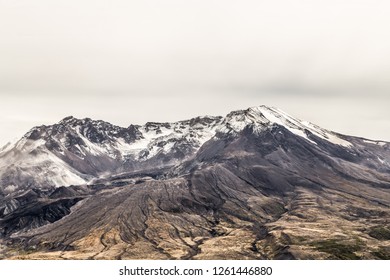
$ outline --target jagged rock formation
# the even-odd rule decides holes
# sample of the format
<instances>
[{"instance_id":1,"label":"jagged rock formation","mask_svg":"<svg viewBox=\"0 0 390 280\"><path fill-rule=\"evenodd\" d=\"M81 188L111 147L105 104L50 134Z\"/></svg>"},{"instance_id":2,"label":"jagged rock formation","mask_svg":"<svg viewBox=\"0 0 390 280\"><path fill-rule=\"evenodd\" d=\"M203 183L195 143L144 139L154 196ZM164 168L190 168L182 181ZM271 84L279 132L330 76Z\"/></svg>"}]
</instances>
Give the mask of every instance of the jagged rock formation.
<instances>
[{"instance_id":1,"label":"jagged rock formation","mask_svg":"<svg viewBox=\"0 0 390 280\"><path fill-rule=\"evenodd\" d=\"M291 117L277 109L260 106L230 113L225 117L205 117L174 123L148 123L143 126L116 127L105 122L67 118L55 125L34 128L15 144L5 147L0 154L0 254L3 258L70 259L277 259L390 259L390 143L337 134Z\"/></svg>"}]
</instances>

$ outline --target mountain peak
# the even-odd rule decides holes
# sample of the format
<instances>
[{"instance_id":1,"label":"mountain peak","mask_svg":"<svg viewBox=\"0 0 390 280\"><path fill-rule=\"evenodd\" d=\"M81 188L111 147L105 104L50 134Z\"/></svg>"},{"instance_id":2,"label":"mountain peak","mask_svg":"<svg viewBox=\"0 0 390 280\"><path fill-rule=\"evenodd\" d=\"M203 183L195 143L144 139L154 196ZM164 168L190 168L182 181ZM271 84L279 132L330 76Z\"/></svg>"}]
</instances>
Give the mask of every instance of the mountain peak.
<instances>
[{"instance_id":1,"label":"mountain peak","mask_svg":"<svg viewBox=\"0 0 390 280\"><path fill-rule=\"evenodd\" d=\"M265 115L273 115L270 113L272 109L266 106L263 105L255 107L251 107L244 110L239 110L233 111L227 114L223 122L225 126L223 130L227 129L228 131L232 131L237 132L242 131L246 126L250 125L254 126L258 130L262 130L269 126L273 122Z\"/></svg>"},{"instance_id":2,"label":"mountain peak","mask_svg":"<svg viewBox=\"0 0 390 280\"><path fill-rule=\"evenodd\" d=\"M259 105L261 106L256 106L250 107L246 109L240 110L236 110L229 113L228 113L227 117L238 116L245 116L253 119L254 118L262 118L263 116L263 114L271 113L276 111L279 110L273 107L269 107L264 105Z\"/></svg>"},{"instance_id":3,"label":"mountain peak","mask_svg":"<svg viewBox=\"0 0 390 280\"><path fill-rule=\"evenodd\" d=\"M252 107L242 110L233 111L227 115L223 122L224 126L219 130L222 132L233 132L237 133L243 130L247 126L252 126L255 133L256 132L260 132L274 125L281 126L285 128L296 135L306 139L316 145L316 142L308 135L312 135L337 145L349 147L353 144L345 140L335 133L319 127L311 123L293 117L279 109L278 108L262 105L260 106Z\"/></svg>"},{"instance_id":4,"label":"mountain peak","mask_svg":"<svg viewBox=\"0 0 390 280\"><path fill-rule=\"evenodd\" d=\"M73 116L68 116L64 118L59 122L67 123L65 122L69 122L74 120L76 120L78 119Z\"/></svg>"},{"instance_id":5,"label":"mountain peak","mask_svg":"<svg viewBox=\"0 0 390 280\"><path fill-rule=\"evenodd\" d=\"M90 118L86 118L80 119L72 116L68 116L61 120L58 124L67 125L75 126L76 125L83 125L91 123L96 123L101 122L103 121L97 121L93 120Z\"/></svg>"}]
</instances>

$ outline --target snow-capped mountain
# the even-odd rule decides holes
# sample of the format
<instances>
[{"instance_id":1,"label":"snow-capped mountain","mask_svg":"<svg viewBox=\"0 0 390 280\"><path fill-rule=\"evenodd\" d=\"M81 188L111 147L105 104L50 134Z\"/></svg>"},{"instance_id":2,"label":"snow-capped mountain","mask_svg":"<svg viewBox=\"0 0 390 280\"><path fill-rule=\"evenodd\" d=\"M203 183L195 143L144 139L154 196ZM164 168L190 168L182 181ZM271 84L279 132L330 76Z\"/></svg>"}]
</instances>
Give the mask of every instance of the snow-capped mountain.
<instances>
[{"instance_id":1,"label":"snow-capped mountain","mask_svg":"<svg viewBox=\"0 0 390 280\"><path fill-rule=\"evenodd\" d=\"M280 109L263 106L258 107L253 107L243 111L235 111L228 114L222 123L220 131L227 132L233 131L238 132L242 131L246 126L250 125L254 127L255 131L261 131L267 129L274 124L281 125L293 133L314 143L316 142L309 138L311 134L321 138L331 143L347 147L353 145L342 138L342 136L327 130L321 128L309 122L300 120L292 117L280 110Z\"/></svg>"},{"instance_id":2,"label":"snow-capped mountain","mask_svg":"<svg viewBox=\"0 0 390 280\"><path fill-rule=\"evenodd\" d=\"M168 123L149 122L142 126L134 125L124 128L100 120L82 119L68 117L53 125L36 127L32 129L21 139L14 144L5 146L0 153L0 185L2 189L12 186L16 188L64 186L85 184L96 178L121 172L176 165L194 156L203 144L213 138L223 137L240 133L246 128L252 128L256 134L276 126L281 126L304 140L316 145L320 143L327 143L352 149L351 154L363 143L355 140L356 147L349 141L347 137L321 128L313 124L292 117L278 109L264 106L260 106L229 113L226 117L198 117L190 120ZM388 145L384 142L377 142L365 140L364 144ZM388 166L386 159L375 159Z\"/></svg>"},{"instance_id":3,"label":"snow-capped mountain","mask_svg":"<svg viewBox=\"0 0 390 280\"><path fill-rule=\"evenodd\" d=\"M79 119L68 117L58 123L50 126L41 126L33 128L20 140L11 147L7 146L0 154L0 181L2 186L12 185L17 186L61 186L81 184L85 183L104 174L118 172L129 169L133 170L152 165L161 166L176 164L192 155L202 144L213 136L221 118L217 117L200 117L189 120L172 123L147 123L143 126L130 125L126 128L119 127L103 121L96 121L89 119Z\"/></svg>"},{"instance_id":4,"label":"snow-capped mountain","mask_svg":"<svg viewBox=\"0 0 390 280\"><path fill-rule=\"evenodd\" d=\"M242 258L259 259L292 258L379 258L390 259L390 227L386 226L390 217L390 143L339 134L295 118L275 108L260 106L232 112L223 117L198 117L190 120L167 123L149 122L142 126L134 125L124 128L102 121L69 117L54 125L35 127L16 143L9 145L0 151L0 258L15 257L15 252L26 252L26 258L92 258L101 259L162 258L201 259Z\"/></svg>"}]
</instances>

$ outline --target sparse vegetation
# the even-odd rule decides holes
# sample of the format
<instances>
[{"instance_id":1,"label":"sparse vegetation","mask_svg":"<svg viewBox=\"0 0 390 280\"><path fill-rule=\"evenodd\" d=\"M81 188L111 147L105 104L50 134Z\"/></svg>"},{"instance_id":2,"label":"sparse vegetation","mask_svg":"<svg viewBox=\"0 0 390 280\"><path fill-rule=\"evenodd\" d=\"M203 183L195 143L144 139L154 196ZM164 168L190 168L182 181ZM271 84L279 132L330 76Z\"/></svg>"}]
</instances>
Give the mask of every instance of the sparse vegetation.
<instances>
[{"instance_id":1,"label":"sparse vegetation","mask_svg":"<svg viewBox=\"0 0 390 280\"><path fill-rule=\"evenodd\" d=\"M317 250L330 254L330 259L353 260L359 259L361 258L354 253L362 248L361 247L358 243L352 244L344 244L339 241L339 240L332 239L330 240L325 240L311 243L312 246L316 247Z\"/></svg>"},{"instance_id":2,"label":"sparse vegetation","mask_svg":"<svg viewBox=\"0 0 390 280\"><path fill-rule=\"evenodd\" d=\"M273 201L270 203L266 203L268 204L263 205L263 209L265 212L266 213L280 217L284 212L285 214L286 210L283 204Z\"/></svg>"},{"instance_id":3,"label":"sparse vegetation","mask_svg":"<svg viewBox=\"0 0 390 280\"><path fill-rule=\"evenodd\" d=\"M371 228L368 234L372 237L377 239L380 240L390 240L390 229L389 227L377 226L372 228Z\"/></svg>"},{"instance_id":4,"label":"sparse vegetation","mask_svg":"<svg viewBox=\"0 0 390 280\"><path fill-rule=\"evenodd\" d=\"M372 252L372 256L373 255L379 259L386 260L390 260L390 249L388 248L382 248L384 247L381 248L376 251Z\"/></svg>"}]
</instances>

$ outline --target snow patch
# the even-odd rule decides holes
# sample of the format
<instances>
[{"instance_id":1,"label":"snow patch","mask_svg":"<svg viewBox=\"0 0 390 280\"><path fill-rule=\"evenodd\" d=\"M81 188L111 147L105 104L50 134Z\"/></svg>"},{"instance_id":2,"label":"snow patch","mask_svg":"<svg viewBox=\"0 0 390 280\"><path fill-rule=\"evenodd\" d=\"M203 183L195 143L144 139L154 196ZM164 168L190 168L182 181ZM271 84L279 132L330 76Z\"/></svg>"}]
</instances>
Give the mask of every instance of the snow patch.
<instances>
[{"instance_id":1,"label":"snow patch","mask_svg":"<svg viewBox=\"0 0 390 280\"><path fill-rule=\"evenodd\" d=\"M305 132L305 128L306 127L302 126L302 122L298 120L291 117L285 113L279 110L275 109L271 109L266 107L262 107L262 110L259 111L260 115L261 114L272 123L275 123L279 125L283 126L291 132L299 136L304 138L310 142L314 144L318 144L316 142L308 138Z\"/></svg>"},{"instance_id":2,"label":"snow patch","mask_svg":"<svg viewBox=\"0 0 390 280\"><path fill-rule=\"evenodd\" d=\"M381 141L376 141L365 139L364 138L363 142L366 143L378 145L382 147L386 145L388 143Z\"/></svg>"},{"instance_id":3,"label":"snow patch","mask_svg":"<svg viewBox=\"0 0 390 280\"><path fill-rule=\"evenodd\" d=\"M0 149L0 155L3 153L5 153L11 149L12 149L13 145L11 142L9 142L1 148Z\"/></svg>"},{"instance_id":4,"label":"snow patch","mask_svg":"<svg viewBox=\"0 0 390 280\"><path fill-rule=\"evenodd\" d=\"M384 160L379 157L376 158L380 161L380 163L384 164L386 162Z\"/></svg>"},{"instance_id":5,"label":"snow patch","mask_svg":"<svg viewBox=\"0 0 390 280\"><path fill-rule=\"evenodd\" d=\"M274 108L269 108L264 106L260 106L258 110L263 115L272 123L276 123L285 127L292 132L297 135L303 137L313 143L316 143L307 137L305 130L307 130L318 137L323 139L334 144L339 145L346 147L352 147L353 144L339 137L334 133L330 131L321 128L309 122L299 120L290 116L286 113L278 109Z\"/></svg>"},{"instance_id":6,"label":"snow patch","mask_svg":"<svg viewBox=\"0 0 390 280\"><path fill-rule=\"evenodd\" d=\"M164 154L165 153L167 153L171 151L175 144L176 143L172 141L168 143L163 147Z\"/></svg>"},{"instance_id":7,"label":"snow patch","mask_svg":"<svg viewBox=\"0 0 390 280\"><path fill-rule=\"evenodd\" d=\"M4 188L4 191L8 193L10 193L16 191L18 188L18 186L14 185L8 185L8 186Z\"/></svg>"},{"instance_id":8,"label":"snow patch","mask_svg":"<svg viewBox=\"0 0 390 280\"><path fill-rule=\"evenodd\" d=\"M84 179L78 175L78 172L47 149L44 145L44 140L40 140L34 141L30 140L26 141L18 141L17 145L21 148L20 153L7 154L7 158L2 158L1 162L9 163L1 167L0 173L0 177L7 171L10 165L21 173L21 177L31 177L41 181L45 184L49 184L57 187L61 186L78 185L85 183ZM32 151L36 151L36 153L31 154ZM15 188L11 186L10 188Z\"/></svg>"}]
</instances>

